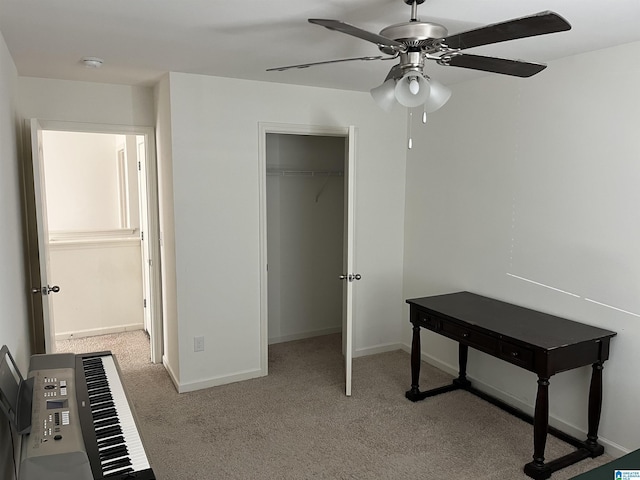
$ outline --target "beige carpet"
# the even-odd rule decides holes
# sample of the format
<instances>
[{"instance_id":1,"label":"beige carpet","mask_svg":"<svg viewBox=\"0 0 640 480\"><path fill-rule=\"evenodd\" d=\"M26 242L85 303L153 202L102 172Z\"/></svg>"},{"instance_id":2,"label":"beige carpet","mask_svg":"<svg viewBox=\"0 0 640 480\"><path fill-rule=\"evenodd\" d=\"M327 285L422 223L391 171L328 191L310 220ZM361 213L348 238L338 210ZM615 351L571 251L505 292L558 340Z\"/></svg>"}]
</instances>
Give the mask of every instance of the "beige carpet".
<instances>
[{"instance_id":1,"label":"beige carpet","mask_svg":"<svg viewBox=\"0 0 640 480\"><path fill-rule=\"evenodd\" d=\"M149 347L146 335L139 331L61 342L58 350L77 352L111 350L119 361L128 393L135 406L148 455L158 480L225 479L443 479L524 480L523 465L532 459L532 426L463 391L448 393L414 404L403 397L410 383L410 361L407 352L398 351L354 359L353 397L344 396L340 335L332 335L271 346L269 352L269 377L178 395L162 365L149 364ZM605 455L595 459L588 459L552 475L555 480L568 479L613 459ZM421 385L424 389L449 383L450 376L426 364L422 368ZM549 460L571 451L572 447L550 436L547 442L546 456Z\"/></svg>"}]
</instances>

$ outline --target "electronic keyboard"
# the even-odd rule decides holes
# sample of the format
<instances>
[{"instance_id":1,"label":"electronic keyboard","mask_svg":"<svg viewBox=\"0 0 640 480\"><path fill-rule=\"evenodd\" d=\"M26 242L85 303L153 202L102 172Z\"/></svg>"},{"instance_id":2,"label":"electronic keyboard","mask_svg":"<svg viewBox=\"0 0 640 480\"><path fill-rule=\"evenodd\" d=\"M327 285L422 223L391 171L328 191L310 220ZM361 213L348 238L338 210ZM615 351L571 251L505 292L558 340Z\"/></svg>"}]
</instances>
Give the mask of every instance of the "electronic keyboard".
<instances>
[{"instance_id":1,"label":"electronic keyboard","mask_svg":"<svg viewBox=\"0 0 640 480\"><path fill-rule=\"evenodd\" d=\"M31 433L23 437L19 480L94 480L105 479L122 480L127 479L156 480L145 451L132 406L127 398L115 357L109 352L87 354L52 354L32 356L28 376L33 382Z\"/></svg>"}]
</instances>

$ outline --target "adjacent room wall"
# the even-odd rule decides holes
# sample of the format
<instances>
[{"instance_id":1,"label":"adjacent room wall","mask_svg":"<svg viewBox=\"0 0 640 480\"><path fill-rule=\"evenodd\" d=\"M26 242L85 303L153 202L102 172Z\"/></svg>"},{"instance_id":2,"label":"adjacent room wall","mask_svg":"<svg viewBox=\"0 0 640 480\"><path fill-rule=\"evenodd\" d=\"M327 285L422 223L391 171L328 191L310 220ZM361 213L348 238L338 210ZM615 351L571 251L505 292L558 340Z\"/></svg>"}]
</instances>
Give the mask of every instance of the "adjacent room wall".
<instances>
[{"instance_id":1,"label":"adjacent room wall","mask_svg":"<svg viewBox=\"0 0 640 480\"><path fill-rule=\"evenodd\" d=\"M50 276L55 284L60 286L61 290L52 299L55 332L55 340L61 340L143 329L143 303L141 257L141 245L139 239L113 238L114 239L71 241L50 245Z\"/></svg>"},{"instance_id":2,"label":"adjacent room wall","mask_svg":"<svg viewBox=\"0 0 640 480\"><path fill-rule=\"evenodd\" d=\"M26 299L29 291L24 270L23 231L23 224L21 202L21 177L18 156L19 149L15 97L17 78L17 71L8 51L2 34L0 34L0 346L7 345L23 375L28 371L28 360L31 353L28 325L28 309ZM14 465L10 448L2 448L0 458L0 478L13 479ZM4 416L0 414L0 445L11 445L9 425ZM17 437L14 443L19 443Z\"/></svg>"},{"instance_id":3,"label":"adjacent room wall","mask_svg":"<svg viewBox=\"0 0 640 480\"><path fill-rule=\"evenodd\" d=\"M422 137L416 138L407 162L407 201L405 231L404 291L407 298L464 290L468 290L618 332L612 342L610 359L604 365L604 403L599 433L608 450L614 454L640 448L640 440L635 422L640 383L635 367L640 364L640 267L640 225L637 206L640 202L640 129L639 62L628 60L640 58L640 42L550 62L548 69L530 80L492 76L454 86L450 103L433 115ZM487 390L530 412L536 395L536 376L475 351L470 352L469 375ZM550 408L553 423L582 437L586 433L587 397L591 369L587 367L551 377ZM451 371L457 370L457 347L452 341L424 332L423 352L433 363ZM404 337L407 348L410 343L410 324L405 320Z\"/></svg>"},{"instance_id":4,"label":"adjacent room wall","mask_svg":"<svg viewBox=\"0 0 640 480\"><path fill-rule=\"evenodd\" d=\"M179 389L188 390L260 375L260 308L258 131L260 122L357 127L356 168L356 267L364 279L355 286L355 352L359 354L398 346L401 303L406 116L399 110L389 115L379 110L368 94L363 93L175 73L171 73L169 85L175 232L179 371L171 364ZM205 336L205 352L194 352L195 336ZM173 242L165 231L164 243Z\"/></svg>"},{"instance_id":5,"label":"adjacent room wall","mask_svg":"<svg viewBox=\"0 0 640 480\"><path fill-rule=\"evenodd\" d=\"M50 131L44 130L43 137L44 172L49 232L54 235L58 232L102 231L120 229L120 209L116 135L94 133ZM78 202L79 197L84 200Z\"/></svg>"},{"instance_id":6,"label":"adjacent room wall","mask_svg":"<svg viewBox=\"0 0 640 480\"><path fill-rule=\"evenodd\" d=\"M142 260L139 218L137 153L134 148L124 155L126 136L107 133L52 131L44 130L43 135L44 171L49 238L50 266L48 273L51 283L61 287L60 292L52 296L52 317L56 339L97 335L143 328ZM129 136L129 143L135 144L135 136ZM122 166L118 153L123 150Z\"/></svg>"}]
</instances>

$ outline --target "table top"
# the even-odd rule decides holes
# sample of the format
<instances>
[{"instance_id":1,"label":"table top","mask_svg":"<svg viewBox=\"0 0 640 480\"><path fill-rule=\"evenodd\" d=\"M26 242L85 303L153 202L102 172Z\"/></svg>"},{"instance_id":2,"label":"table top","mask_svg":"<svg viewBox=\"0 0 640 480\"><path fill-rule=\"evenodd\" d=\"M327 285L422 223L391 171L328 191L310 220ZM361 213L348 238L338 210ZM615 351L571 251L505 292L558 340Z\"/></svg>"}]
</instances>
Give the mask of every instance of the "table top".
<instances>
[{"instance_id":1,"label":"table top","mask_svg":"<svg viewBox=\"0 0 640 480\"><path fill-rule=\"evenodd\" d=\"M548 350L584 342L589 342L614 337L616 332L611 331L493 299L469 292L457 292L448 294L425 297L405 300L409 304L436 315L463 322L485 330L490 334L500 334Z\"/></svg>"}]
</instances>

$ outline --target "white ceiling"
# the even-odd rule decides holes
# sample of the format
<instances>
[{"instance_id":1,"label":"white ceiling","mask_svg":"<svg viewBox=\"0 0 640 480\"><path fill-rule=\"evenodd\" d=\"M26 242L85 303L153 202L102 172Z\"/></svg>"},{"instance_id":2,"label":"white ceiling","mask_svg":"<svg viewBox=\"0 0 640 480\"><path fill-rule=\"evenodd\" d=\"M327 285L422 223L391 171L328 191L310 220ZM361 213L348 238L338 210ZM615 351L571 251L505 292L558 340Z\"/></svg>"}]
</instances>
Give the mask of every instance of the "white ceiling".
<instances>
[{"instance_id":1,"label":"white ceiling","mask_svg":"<svg viewBox=\"0 0 640 480\"><path fill-rule=\"evenodd\" d=\"M307 22L308 18L338 19L376 33L385 26L410 20L411 9L401 0L195 0L0 0L0 28L20 75L51 78L137 85L153 85L166 71L172 71L362 91L366 91L380 84L395 61L351 62L277 72L266 72L266 68L327 60L380 54L375 45ZM450 34L547 10L558 12L573 25L571 31L480 47L472 53L543 63L558 58L640 40L640 0L427 0L417 10L421 20L435 21L446 26ZM454 67L441 67L429 61L426 73L446 85L488 74ZM105 59L102 69L88 69L80 63L85 55Z\"/></svg>"}]
</instances>

